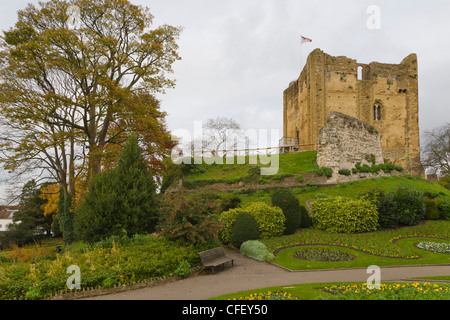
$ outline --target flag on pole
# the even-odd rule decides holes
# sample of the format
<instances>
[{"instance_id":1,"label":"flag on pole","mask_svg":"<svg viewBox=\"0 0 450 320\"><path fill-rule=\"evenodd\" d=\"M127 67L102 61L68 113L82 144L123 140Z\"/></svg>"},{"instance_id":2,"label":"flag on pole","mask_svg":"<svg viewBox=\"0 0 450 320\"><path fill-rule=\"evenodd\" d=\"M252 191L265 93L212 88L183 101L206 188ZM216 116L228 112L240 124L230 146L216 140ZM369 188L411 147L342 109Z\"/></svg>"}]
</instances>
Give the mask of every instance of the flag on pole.
<instances>
[{"instance_id":1,"label":"flag on pole","mask_svg":"<svg viewBox=\"0 0 450 320\"><path fill-rule=\"evenodd\" d=\"M312 40L308 38L301 36L301 43L310 42L312 42Z\"/></svg>"}]
</instances>

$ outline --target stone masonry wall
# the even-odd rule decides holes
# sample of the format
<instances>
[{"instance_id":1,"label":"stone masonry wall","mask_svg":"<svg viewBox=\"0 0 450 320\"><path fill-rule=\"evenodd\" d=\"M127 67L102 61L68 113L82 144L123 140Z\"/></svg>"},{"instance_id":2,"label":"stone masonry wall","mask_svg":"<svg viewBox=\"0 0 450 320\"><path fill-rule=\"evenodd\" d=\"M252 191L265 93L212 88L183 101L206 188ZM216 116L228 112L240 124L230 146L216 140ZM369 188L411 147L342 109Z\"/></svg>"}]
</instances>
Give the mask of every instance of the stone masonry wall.
<instances>
[{"instance_id":1,"label":"stone masonry wall","mask_svg":"<svg viewBox=\"0 0 450 320\"><path fill-rule=\"evenodd\" d=\"M356 163L372 165L366 159L366 155L374 155L376 164L383 163L384 161L381 145L380 133L371 125L363 121L339 112L331 112L325 125L320 132L317 141L317 162L319 167L328 167L333 169L333 173L332 182L336 182L340 175L338 171L342 169L350 169L354 168Z\"/></svg>"}]
</instances>

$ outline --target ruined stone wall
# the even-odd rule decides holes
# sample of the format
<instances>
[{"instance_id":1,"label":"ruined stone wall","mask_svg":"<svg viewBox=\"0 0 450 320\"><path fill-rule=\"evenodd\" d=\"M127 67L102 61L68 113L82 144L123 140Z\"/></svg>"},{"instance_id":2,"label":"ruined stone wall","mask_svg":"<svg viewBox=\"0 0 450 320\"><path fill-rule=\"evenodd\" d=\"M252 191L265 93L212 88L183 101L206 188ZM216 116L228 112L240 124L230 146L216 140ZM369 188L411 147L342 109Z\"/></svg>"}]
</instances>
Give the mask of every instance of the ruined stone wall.
<instances>
[{"instance_id":1,"label":"ruined stone wall","mask_svg":"<svg viewBox=\"0 0 450 320\"><path fill-rule=\"evenodd\" d=\"M329 115L328 119L324 126L320 131L317 141L317 162L319 167L327 167L332 169L334 178L339 177L339 170L344 169L352 170L357 162L364 164L373 165L365 157L373 154L375 157L375 163L379 164L384 162L381 145L380 133L371 125L354 117L351 117L342 113L333 111Z\"/></svg>"},{"instance_id":2,"label":"ruined stone wall","mask_svg":"<svg viewBox=\"0 0 450 320\"><path fill-rule=\"evenodd\" d=\"M330 112L337 111L367 122L377 129L381 136L381 145L384 157L405 168L406 173L421 175L418 115L418 87L417 58L415 54L411 54L399 64L386 64L375 62L368 64L360 64L355 60L344 57L333 57L316 48L308 57L305 67L297 80L292 82L284 92L284 137L299 138L299 144L312 144L316 143L319 132L324 126ZM358 68L362 68L362 78L358 79ZM378 111L374 110L379 107ZM315 149L314 145L311 150Z\"/></svg>"}]
</instances>

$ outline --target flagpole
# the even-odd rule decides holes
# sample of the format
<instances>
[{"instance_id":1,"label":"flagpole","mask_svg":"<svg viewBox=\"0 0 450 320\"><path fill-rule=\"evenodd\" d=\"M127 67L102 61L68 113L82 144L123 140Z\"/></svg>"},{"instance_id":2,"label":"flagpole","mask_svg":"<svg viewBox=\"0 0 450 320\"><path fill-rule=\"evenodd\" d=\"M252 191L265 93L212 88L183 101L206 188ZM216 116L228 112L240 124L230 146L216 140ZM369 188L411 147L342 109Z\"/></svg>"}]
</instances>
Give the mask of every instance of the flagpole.
<instances>
[{"instance_id":1,"label":"flagpole","mask_svg":"<svg viewBox=\"0 0 450 320\"><path fill-rule=\"evenodd\" d=\"M306 38L301 35L300 36L300 41L301 39L300 44L300 73L303 69L302 70L303 66L303 61L302 46L304 42L312 42L312 40L308 38Z\"/></svg>"},{"instance_id":2,"label":"flagpole","mask_svg":"<svg viewBox=\"0 0 450 320\"><path fill-rule=\"evenodd\" d=\"M300 73L302 70L302 64L303 66L302 57L302 48L303 42L301 38L300 45Z\"/></svg>"}]
</instances>

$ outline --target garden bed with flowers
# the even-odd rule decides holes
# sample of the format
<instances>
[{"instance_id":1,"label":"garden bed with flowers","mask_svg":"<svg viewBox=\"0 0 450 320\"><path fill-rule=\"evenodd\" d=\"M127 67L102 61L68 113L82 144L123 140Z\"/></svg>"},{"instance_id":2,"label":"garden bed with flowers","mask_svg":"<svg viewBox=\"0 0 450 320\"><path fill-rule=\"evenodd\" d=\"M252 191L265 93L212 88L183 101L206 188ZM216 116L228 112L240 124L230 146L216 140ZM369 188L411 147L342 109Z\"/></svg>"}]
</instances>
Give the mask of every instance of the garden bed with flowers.
<instances>
[{"instance_id":1,"label":"garden bed with flowers","mask_svg":"<svg viewBox=\"0 0 450 320\"><path fill-rule=\"evenodd\" d=\"M356 282L346 282L344 283L335 282L331 283L312 283L294 284L286 286L278 286L244 291L211 298L210 300L450 300L450 284L441 283L419 282L400 282L402 283L389 282L381 283L379 288L369 288L366 283Z\"/></svg>"},{"instance_id":2,"label":"garden bed with flowers","mask_svg":"<svg viewBox=\"0 0 450 320\"><path fill-rule=\"evenodd\" d=\"M436 252L422 250L415 246L416 243L430 241L435 242L450 243L450 221L429 221L413 227L404 227L392 230L383 230L369 233L351 234L340 234L317 230L313 228L303 229L297 234L268 239L263 241L269 251L276 256L270 261L292 270L361 267L366 267L372 263L380 266L397 265L432 264L450 264L450 256ZM355 256L357 258L350 261L327 262L313 261L301 261L292 256L302 247L321 247L336 250Z\"/></svg>"}]
</instances>

